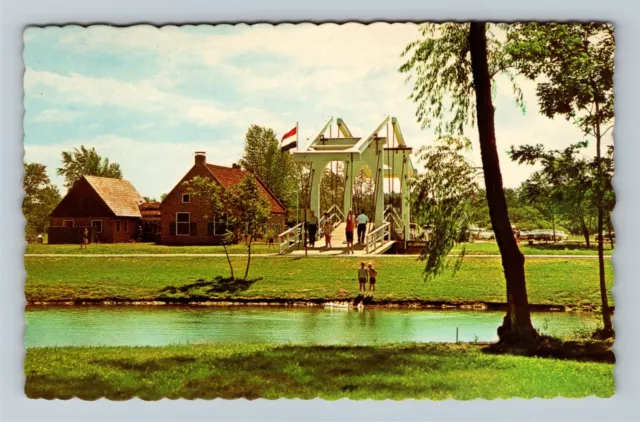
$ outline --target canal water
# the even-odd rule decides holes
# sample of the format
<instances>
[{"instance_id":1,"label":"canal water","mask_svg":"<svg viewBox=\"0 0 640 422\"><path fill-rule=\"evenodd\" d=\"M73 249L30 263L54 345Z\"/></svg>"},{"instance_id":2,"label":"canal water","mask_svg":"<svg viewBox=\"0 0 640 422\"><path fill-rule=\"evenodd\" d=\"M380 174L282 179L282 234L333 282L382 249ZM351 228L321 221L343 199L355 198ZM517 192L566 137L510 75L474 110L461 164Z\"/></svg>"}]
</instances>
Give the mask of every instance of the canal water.
<instances>
[{"instance_id":1,"label":"canal water","mask_svg":"<svg viewBox=\"0 0 640 422\"><path fill-rule=\"evenodd\" d=\"M504 316L504 312L476 311L367 308L360 311L351 309L321 308L252 307L244 306L228 307L116 306L75 306L63 307L27 307L25 347L66 346L157 346L175 344L262 342L277 344L351 344L371 345L401 342L456 342L456 328L460 342L484 342L497 340L496 330ZM533 314L532 319L537 329L546 334L562 336L586 330L594 331L599 321L594 314L587 313L546 312Z\"/></svg>"}]
</instances>

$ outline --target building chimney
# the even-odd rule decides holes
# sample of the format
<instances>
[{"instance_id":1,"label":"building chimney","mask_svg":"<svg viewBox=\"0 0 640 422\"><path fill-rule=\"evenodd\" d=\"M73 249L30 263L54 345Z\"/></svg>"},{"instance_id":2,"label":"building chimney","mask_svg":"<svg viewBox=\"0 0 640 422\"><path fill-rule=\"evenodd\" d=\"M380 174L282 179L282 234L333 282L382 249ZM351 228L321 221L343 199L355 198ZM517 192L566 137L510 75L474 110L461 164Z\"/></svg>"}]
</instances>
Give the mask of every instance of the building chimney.
<instances>
[{"instance_id":1,"label":"building chimney","mask_svg":"<svg viewBox=\"0 0 640 422\"><path fill-rule=\"evenodd\" d=\"M195 164L198 165L204 165L206 162L206 152L200 151L196 151L195 154Z\"/></svg>"},{"instance_id":2,"label":"building chimney","mask_svg":"<svg viewBox=\"0 0 640 422\"><path fill-rule=\"evenodd\" d=\"M242 167L239 164L235 163L233 163L232 166L233 169L239 169Z\"/></svg>"}]
</instances>

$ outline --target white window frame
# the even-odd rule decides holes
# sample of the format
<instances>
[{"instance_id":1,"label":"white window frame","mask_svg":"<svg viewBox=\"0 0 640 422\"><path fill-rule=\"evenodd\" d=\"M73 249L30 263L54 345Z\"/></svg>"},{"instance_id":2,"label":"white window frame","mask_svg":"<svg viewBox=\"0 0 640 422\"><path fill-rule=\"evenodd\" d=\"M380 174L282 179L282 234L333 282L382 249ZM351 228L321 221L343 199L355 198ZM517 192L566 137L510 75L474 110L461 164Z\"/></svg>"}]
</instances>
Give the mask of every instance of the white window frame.
<instances>
[{"instance_id":1,"label":"white window frame","mask_svg":"<svg viewBox=\"0 0 640 422\"><path fill-rule=\"evenodd\" d=\"M122 221L120 220L116 220L116 232L120 233L121 231Z\"/></svg>"},{"instance_id":2,"label":"white window frame","mask_svg":"<svg viewBox=\"0 0 640 422\"><path fill-rule=\"evenodd\" d=\"M188 193L183 193L181 196L182 203L190 203L190 194ZM185 201L185 196L187 197L187 201Z\"/></svg>"},{"instance_id":3,"label":"white window frame","mask_svg":"<svg viewBox=\"0 0 640 422\"><path fill-rule=\"evenodd\" d=\"M75 227L75 225L74 220L63 220L63 227ZM67 226L64 224L68 222L71 222L71 226Z\"/></svg>"},{"instance_id":4,"label":"white window frame","mask_svg":"<svg viewBox=\"0 0 640 422\"><path fill-rule=\"evenodd\" d=\"M98 233L102 233L103 231L103 224L102 220L91 220L91 225L92 229L94 226L93 222L99 222L100 224L100 230L96 232Z\"/></svg>"},{"instance_id":5,"label":"white window frame","mask_svg":"<svg viewBox=\"0 0 640 422\"><path fill-rule=\"evenodd\" d=\"M176 225L176 236L190 236L190 235L191 229L190 231L191 225L190 216L190 212L176 212L176 221L175 219ZM188 230L186 234L179 234L179 229L178 231L179 224L187 224L188 228ZM178 214L186 214L189 216L189 220L186 222L179 222L178 219Z\"/></svg>"}]
</instances>

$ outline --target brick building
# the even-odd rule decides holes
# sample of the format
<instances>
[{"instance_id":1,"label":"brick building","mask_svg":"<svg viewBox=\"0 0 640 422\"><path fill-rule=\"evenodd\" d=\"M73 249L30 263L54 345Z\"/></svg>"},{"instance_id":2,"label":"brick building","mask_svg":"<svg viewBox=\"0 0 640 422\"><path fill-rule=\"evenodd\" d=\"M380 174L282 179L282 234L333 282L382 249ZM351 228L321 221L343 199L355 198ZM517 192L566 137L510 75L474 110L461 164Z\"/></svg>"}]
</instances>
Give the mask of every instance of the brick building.
<instances>
[{"instance_id":1,"label":"brick building","mask_svg":"<svg viewBox=\"0 0 640 422\"><path fill-rule=\"evenodd\" d=\"M284 230L286 210L284 206L263 183L258 177L236 165L232 167L225 167L206 163L206 154L202 152L196 152L194 165L160 204L161 222L160 220L161 244L220 244L222 236L228 228L225 218L214 221L200 198L189 195L187 189L183 184L197 176L215 180L224 191L230 189L248 176L255 177L261 189L262 194L268 199L271 205L271 216L267 224L266 230L272 229L278 234Z\"/></svg>"},{"instance_id":2,"label":"brick building","mask_svg":"<svg viewBox=\"0 0 640 422\"><path fill-rule=\"evenodd\" d=\"M130 182L118 179L92 176L83 176L72 187L50 215L50 225L48 242L52 244L73 243L82 243L82 234L85 228L90 228L90 241L107 243L126 242L135 239L141 219L140 204L145 202Z\"/></svg>"},{"instance_id":3,"label":"brick building","mask_svg":"<svg viewBox=\"0 0 640 422\"><path fill-rule=\"evenodd\" d=\"M145 202L139 206L142 217L142 240L146 242L158 242L160 234L160 223L161 219L160 206L160 202Z\"/></svg>"}]
</instances>

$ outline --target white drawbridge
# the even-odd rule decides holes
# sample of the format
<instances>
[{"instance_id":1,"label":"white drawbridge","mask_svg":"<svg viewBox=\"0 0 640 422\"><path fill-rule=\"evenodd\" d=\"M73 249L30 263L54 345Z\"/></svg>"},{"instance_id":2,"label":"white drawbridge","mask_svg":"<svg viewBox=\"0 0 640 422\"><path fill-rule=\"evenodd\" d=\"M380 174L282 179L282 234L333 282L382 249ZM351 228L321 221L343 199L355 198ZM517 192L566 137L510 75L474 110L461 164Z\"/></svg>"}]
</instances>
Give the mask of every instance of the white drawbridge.
<instances>
[{"instance_id":1,"label":"white drawbridge","mask_svg":"<svg viewBox=\"0 0 640 422\"><path fill-rule=\"evenodd\" d=\"M336 243L342 241L343 220L353 205L354 177L363 169L372 178L374 189L374 213L362 251L368 253L381 253L389 249L395 240L410 240L412 236L410 221L410 207L408 179L414 176L415 169L411 159L412 148L407 146L397 119L387 115L370 133L363 137L355 137L341 118L336 119L338 129L336 137L326 136L334 120L330 118L314 138L306 145L293 152L294 161L310 163L310 192L303 205L321 216L328 211L331 219L336 227ZM341 210L335 205L327 210L320 210L320 187L324 169L331 162L343 162L345 186L343 206ZM303 241L303 223L280 234L280 252L286 252ZM398 186L401 199L399 207L394 207L392 203L385 206L385 196L384 187L385 181L394 188Z\"/></svg>"}]
</instances>

